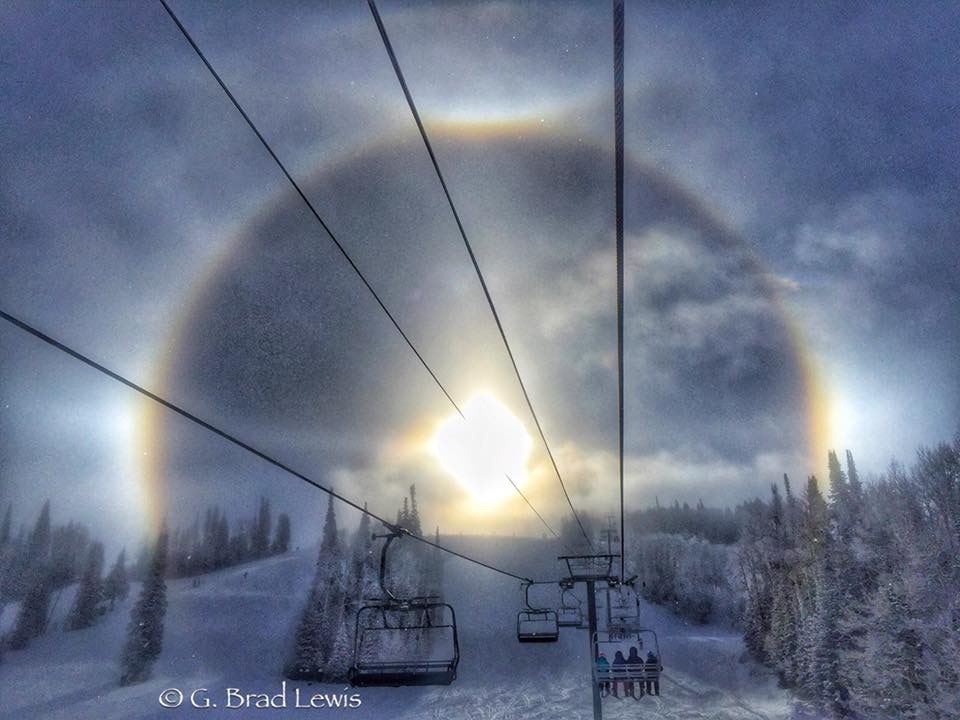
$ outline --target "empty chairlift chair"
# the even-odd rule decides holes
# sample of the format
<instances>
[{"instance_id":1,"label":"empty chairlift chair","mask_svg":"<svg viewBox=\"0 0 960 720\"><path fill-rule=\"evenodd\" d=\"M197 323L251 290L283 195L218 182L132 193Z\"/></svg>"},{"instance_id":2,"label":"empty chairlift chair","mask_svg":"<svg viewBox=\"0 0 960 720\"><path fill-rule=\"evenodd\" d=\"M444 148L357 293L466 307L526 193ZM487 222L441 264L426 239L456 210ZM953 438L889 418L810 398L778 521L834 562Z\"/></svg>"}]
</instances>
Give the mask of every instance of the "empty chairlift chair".
<instances>
[{"instance_id":1,"label":"empty chairlift chair","mask_svg":"<svg viewBox=\"0 0 960 720\"><path fill-rule=\"evenodd\" d=\"M380 584L385 597L369 601L357 611L353 665L349 671L350 684L358 686L448 685L456 678L459 655L459 646L456 619L453 607L433 597L398 598L386 587L385 576L387 550L393 539L400 536L399 531L382 536L387 538L381 553Z\"/></svg>"},{"instance_id":2,"label":"empty chairlift chair","mask_svg":"<svg viewBox=\"0 0 960 720\"><path fill-rule=\"evenodd\" d=\"M561 604L557 611L558 623L559 627L580 627L584 621L582 607L580 600L573 594L569 588L563 587L561 593Z\"/></svg>"},{"instance_id":3,"label":"empty chairlift chair","mask_svg":"<svg viewBox=\"0 0 960 720\"><path fill-rule=\"evenodd\" d=\"M527 609L519 611L517 619L517 638L520 643L556 642L559 637L559 626L557 612L551 609L545 609L535 608L530 605L529 598L530 583L524 583L524 592Z\"/></svg>"},{"instance_id":4,"label":"empty chairlift chair","mask_svg":"<svg viewBox=\"0 0 960 720\"><path fill-rule=\"evenodd\" d=\"M606 602L608 610L608 624L612 626L636 626L640 624L639 609L639 598L634 588L628 585L620 585L616 587L608 587L606 593Z\"/></svg>"}]
</instances>

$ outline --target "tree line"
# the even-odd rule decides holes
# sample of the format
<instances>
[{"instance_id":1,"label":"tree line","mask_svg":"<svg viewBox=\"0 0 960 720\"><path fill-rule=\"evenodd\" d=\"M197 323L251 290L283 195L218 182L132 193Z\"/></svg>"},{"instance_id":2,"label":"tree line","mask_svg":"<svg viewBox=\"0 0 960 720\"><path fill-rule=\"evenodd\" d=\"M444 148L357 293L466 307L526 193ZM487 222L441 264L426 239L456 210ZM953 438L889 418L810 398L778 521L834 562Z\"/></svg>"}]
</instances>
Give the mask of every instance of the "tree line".
<instances>
[{"instance_id":1,"label":"tree line","mask_svg":"<svg viewBox=\"0 0 960 720\"><path fill-rule=\"evenodd\" d=\"M123 601L128 595L130 584L125 551L121 550L111 568L104 574L104 548L101 542L91 539L88 529L81 524L72 522L60 526L52 524L50 502L46 501L31 530L21 529L15 537L12 533L12 506L8 505L0 532L0 607L5 608L8 603L19 603L19 610L13 629L0 641L0 646L15 650L23 649L33 639L47 630L53 612L67 587L77 582L77 588L63 627L67 631L79 630L90 626L104 613L114 610L118 601Z\"/></svg>"},{"instance_id":2,"label":"tree line","mask_svg":"<svg viewBox=\"0 0 960 720\"><path fill-rule=\"evenodd\" d=\"M270 500L261 497L257 511L252 517L239 519L231 532L226 512L217 505L206 510L202 520L198 516L190 526L176 529L169 539L169 578L188 577L206 573L274 555L286 553L289 549L291 538L290 517L285 513L279 513L274 530Z\"/></svg>"},{"instance_id":3,"label":"tree line","mask_svg":"<svg viewBox=\"0 0 960 720\"><path fill-rule=\"evenodd\" d=\"M743 626L746 645L753 655L777 670L784 684L796 689L834 717L932 719L960 717L960 434L953 442L920 449L910 469L895 463L875 482L863 483L849 450L844 468L834 451L828 457L829 480L826 498L815 477L808 478L803 494L796 495L786 475L782 487L772 486L769 500L752 502L737 553L737 568L745 595Z\"/></svg>"},{"instance_id":4,"label":"tree line","mask_svg":"<svg viewBox=\"0 0 960 720\"><path fill-rule=\"evenodd\" d=\"M20 650L49 629L56 608L68 586L76 585L72 603L61 629L74 632L91 626L102 616L115 610L129 596L131 581L142 581L140 593L133 607L121 659L121 682L125 684L146 679L162 645L163 622L166 606L166 578L194 576L288 551L291 538L290 516L281 512L274 527L269 500L262 497L254 517L239 521L232 532L225 511L212 506L190 526L169 533L165 524L154 541L144 545L135 563L128 563L123 548L112 565L105 573L104 547L82 523L52 524L50 501L45 502L29 533L23 526L15 536L12 531L12 506L8 504L0 530L0 614L8 604L18 604L17 616L10 632L0 640L0 649Z\"/></svg>"}]
</instances>

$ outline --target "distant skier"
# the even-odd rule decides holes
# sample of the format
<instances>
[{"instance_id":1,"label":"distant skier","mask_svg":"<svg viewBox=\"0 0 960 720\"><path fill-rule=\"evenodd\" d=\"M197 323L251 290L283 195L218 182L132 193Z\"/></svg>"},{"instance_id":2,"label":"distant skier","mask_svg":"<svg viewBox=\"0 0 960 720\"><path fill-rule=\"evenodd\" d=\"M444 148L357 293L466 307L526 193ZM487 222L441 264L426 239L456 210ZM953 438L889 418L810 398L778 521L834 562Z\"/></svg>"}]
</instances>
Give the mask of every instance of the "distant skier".
<instances>
[{"instance_id":1,"label":"distant skier","mask_svg":"<svg viewBox=\"0 0 960 720\"><path fill-rule=\"evenodd\" d=\"M630 647L627 662L628 671L631 678L641 678L643 675L644 663L636 647ZM645 696L645 682L641 681L636 683L631 679L629 692L635 699L638 697L635 693L637 688L639 688L639 697Z\"/></svg>"},{"instance_id":2,"label":"distant skier","mask_svg":"<svg viewBox=\"0 0 960 720\"><path fill-rule=\"evenodd\" d=\"M645 667L645 674L647 677L646 684L648 693L659 696L660 692L659 684L660 668L660 664L658 658L654 652L650 651L647 655Z\"/></svg>"},{"instance_id":3,"label":"distant skier","mask_svg":"<svg viewBox=\"0 0 960 720\"><path fill-rule=\"evenodd\" d=\"M618 692L618 682L616 678L620 676L623 686L625 698L628 694L632 695L632 687L628 690L628 685L627 680L623 679L626 668L626 660L621 650L616 650L615 657L613 663L614 673L614 677L612 693L614 697L619 697Z\"/></svg>"},{"instance_id":4,"label":"distant skier","mask_svg":"<svg viewBox=\"0 0 960 720\"><path fill-rule=\"evenodd\" d=\"M596 660L596 663L598 671L598 677L603 678L608 677L609 663L607 659L603 653L600 653ZM610 683L602 680L599 684L601 695L605 697L610 694Z\"/></svg>"}]
</instances>

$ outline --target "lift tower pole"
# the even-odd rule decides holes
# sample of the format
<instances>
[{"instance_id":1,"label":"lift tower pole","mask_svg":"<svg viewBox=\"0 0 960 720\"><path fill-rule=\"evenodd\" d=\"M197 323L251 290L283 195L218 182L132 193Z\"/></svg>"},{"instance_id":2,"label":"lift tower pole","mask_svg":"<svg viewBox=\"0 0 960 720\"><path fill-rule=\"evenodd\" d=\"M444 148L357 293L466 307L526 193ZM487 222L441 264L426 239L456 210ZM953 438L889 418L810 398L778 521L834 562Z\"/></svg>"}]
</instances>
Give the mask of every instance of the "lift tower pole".
<instances>
[{"instance_id":1,"label":"lift tower pole","mask_svg":"<svg viewBox=\"0 0 960 720\"><path fill-rule=\"evenodd\" d=\"M597 615L595 589L595 582L587 579L586 584L588 604L588 623L589 627L588 632L589 654L591 663L595 664L597 660L596 653L596 647L594 643L594 638L597 632ZM593 665L591 665L591 673L593 712L594 720L602 720L602 707L599 683L594 680L593 671Z\"/></svg>"}]
</instances>

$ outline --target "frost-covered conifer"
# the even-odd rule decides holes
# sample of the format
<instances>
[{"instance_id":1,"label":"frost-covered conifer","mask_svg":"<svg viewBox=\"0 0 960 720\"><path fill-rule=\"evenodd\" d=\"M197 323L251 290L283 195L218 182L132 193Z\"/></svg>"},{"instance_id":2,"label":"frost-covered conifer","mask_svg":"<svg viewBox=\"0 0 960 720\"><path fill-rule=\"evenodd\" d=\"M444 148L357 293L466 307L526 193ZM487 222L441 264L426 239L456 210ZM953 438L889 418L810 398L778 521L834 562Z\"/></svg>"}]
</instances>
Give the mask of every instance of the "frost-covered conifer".
<instances>
[{"instance_id":1,"label":"frost-covered conifer","mask_svg":"<svg viewBox=\"0 0 960 720\"><path fill-rule=\"evenodd\" d=\"M132 610L127 632L127 638L121 658L121 684L126 685L141 682L148 678L153 664L161 653L166 607L166 588L165 577L167 565L168 541L168 533L165 525L161 530L153 550L148 572L144 580L140 595Z\"/></svg>"},{"instance_id":2,"label":"frost-covered conifer","mask_svg":"<svg viewBox=\"0 0 960 720\"><path fill-rule=\"evenodd\" d=\"M113 609L117 601L122 601L126 599L129 593L129 580L127 572L125 557L125 549L123 549L118 556L116 561L106 578L104 582L104 587L103 591L104 597L109 603L109 610Z\"/></svg>"},{"instance_id":3,"label":"frost-covered conifer","mask_svg":"<svg viewBox=\"0 0 960 720\"><path fill-rule=\"evenodd\" d=\"M94 542L89 549L86 563L74 600L74 604L67 619L67 630L77 630L89 627L95 622L99 606L103 596L103 584L101 579L104 555L103 545L98 542Z\"/></svg>"}]
</instances>

